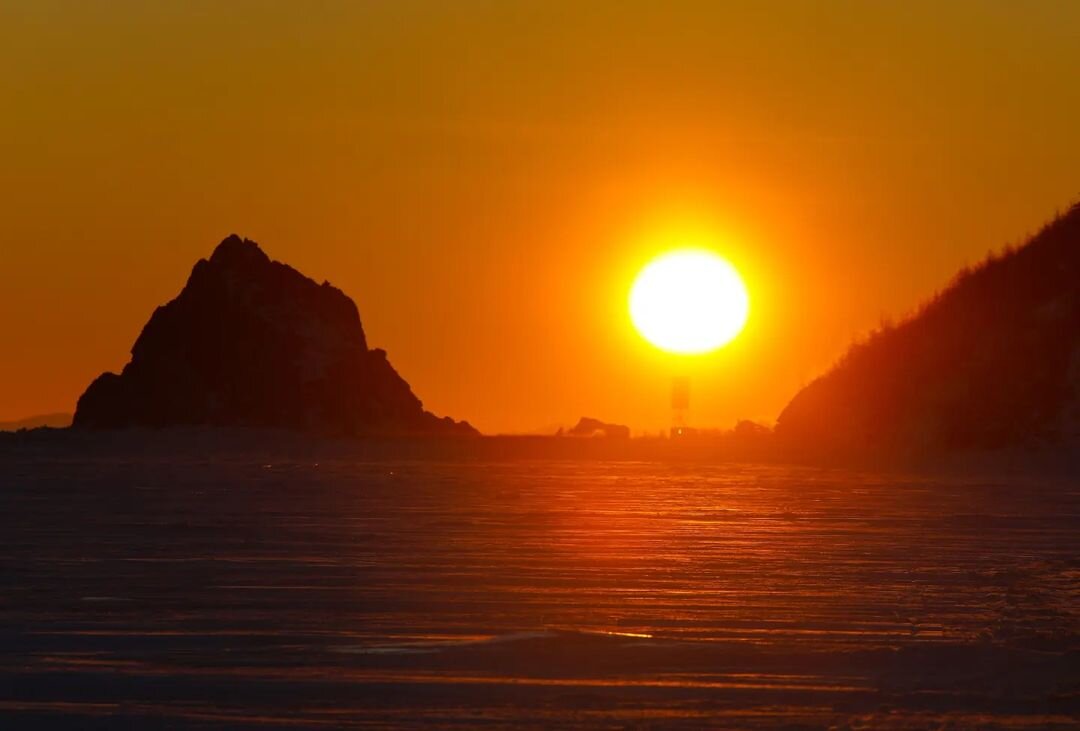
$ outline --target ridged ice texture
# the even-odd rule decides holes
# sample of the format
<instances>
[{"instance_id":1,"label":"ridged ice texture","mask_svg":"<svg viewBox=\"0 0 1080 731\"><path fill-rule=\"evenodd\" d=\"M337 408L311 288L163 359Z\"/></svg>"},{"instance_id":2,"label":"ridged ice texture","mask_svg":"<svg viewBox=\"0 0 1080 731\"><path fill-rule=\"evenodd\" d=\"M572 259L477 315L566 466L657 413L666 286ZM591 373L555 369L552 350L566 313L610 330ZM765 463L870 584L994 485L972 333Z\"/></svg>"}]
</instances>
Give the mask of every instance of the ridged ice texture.
<instances>
[{"instance_id":1,"label":"ridged ice texture","mask_svg":"<svg viewBox=\"0 0 1080 731\"><path fill-rule=\"evenodd\" d=\"M578 463L381 463L292 459L209 461L195 455L175 460L117 458L6 462L0 494L0 624L5 640L0 711L21 724L76 728L103 716L173 727L271 728L275 718L305 728L403 724L428 728L507 727L770 727L849 724L891 728L1069 726L1077 720L1080 676L1080 496L1075 485L1037 480L930 478L770 467Z\"/></svg>"}]
</instances>

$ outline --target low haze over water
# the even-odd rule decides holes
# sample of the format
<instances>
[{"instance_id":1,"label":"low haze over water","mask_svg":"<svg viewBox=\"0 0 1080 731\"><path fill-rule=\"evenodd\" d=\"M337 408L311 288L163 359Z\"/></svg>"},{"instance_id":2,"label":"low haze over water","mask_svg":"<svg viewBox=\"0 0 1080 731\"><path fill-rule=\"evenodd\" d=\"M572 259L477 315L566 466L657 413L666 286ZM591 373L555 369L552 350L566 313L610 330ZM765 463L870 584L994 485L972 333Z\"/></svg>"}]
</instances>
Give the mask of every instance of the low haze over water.
<instances>
[{"instance_id":1,"label":"low haze over water","mask_svg":"<svg viewBox=\"0 0 1080 731\"><path fill-rule=\"evenodd\" d=\"M381 728L403 721L430 728L723 726L760 727L1069 727L1078 720L1080 493L1075 487L1019 478L936 478L788 467L635 463L361 461L342 455L297 459L116 456L8 453L0 493L0 621L5 649L0 670L0 709L16 728L84 728L130 721L146 728L270 728L284 720L300 728Z\"/></svg>"}]
</instances>

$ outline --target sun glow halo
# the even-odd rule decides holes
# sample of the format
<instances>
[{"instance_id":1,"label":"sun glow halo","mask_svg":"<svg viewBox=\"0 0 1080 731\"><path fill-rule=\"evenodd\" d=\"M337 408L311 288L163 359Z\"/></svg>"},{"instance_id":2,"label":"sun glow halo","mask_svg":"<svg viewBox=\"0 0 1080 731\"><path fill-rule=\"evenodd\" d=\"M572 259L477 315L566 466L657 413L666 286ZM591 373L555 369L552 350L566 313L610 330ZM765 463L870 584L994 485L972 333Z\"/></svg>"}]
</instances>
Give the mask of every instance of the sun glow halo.
<instances>
[{"instance_id":1,"label":"sun glow halo","mask_svg":"<svg viewBox=\"0 0 1080 731\"><path fill-rule=\"evenodd\" d=\"M644 338L660 349L679 354L699 354L714 350L733 340L744 327L749 313L749 298L741 277L731 264L713 252L702 249L686 249L669 252L653 260L638 275L630 291L629 306L631 319L636 328Z\"/></svg>"}]
</instances>

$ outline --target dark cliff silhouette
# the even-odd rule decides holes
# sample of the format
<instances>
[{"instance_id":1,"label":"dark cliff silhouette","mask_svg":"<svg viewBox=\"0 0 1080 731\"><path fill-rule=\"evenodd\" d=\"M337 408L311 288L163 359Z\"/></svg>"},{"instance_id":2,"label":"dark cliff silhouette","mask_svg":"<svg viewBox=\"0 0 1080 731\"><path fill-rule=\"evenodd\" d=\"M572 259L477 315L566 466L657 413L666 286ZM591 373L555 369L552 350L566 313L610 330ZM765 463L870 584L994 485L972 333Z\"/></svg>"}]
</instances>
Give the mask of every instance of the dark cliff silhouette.
<instances>
[{"instance_id":1,"label":"dark cliff silhouette","mask_svg":"<svg viewBox=\"0 0 1080 731\"><path fill-rule=\"evenodd\" d=\"M1017 249L987 259L975 269L962 271L953 282L909 319L897 325L885 325L851 350L827 373L799 392L778 418L776 435L793 450L830 454L955 452L1018 448L1074 449L1080 445L1080 207L1079 203Z\"/></svg>"},{"instance_id":2,"label":"dark cliff silhouette","mask_svg":"<svg viewBox=\"0 0 1080 731\"><path fill-rule=\"evenodd\" d=\"M408 385L391 366L383 349L369 349L355 303L327 281L320 285L286 265L272 260L253 242L234 235L224 240L208 259L197 262L182 292L173 300L157 308L133 346L131 359L120 374L104 373L93 381L78 401L73 426L100 428L136 426L202 425L278 427L332 434L476 433L470 425L427 413Z\"/></svg>"}]
</instances>

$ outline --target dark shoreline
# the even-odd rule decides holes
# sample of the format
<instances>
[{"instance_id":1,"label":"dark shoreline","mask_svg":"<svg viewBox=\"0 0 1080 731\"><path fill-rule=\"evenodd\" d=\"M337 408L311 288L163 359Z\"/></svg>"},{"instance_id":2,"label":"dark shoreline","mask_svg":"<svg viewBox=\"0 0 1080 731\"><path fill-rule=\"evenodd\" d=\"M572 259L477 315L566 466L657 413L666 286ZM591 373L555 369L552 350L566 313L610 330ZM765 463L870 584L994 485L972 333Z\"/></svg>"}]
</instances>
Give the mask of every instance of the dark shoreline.
<instances>
[{"instance_id":1,"label":"dark shoreline","mask_svg":"<svg viewBox=\"0 0 1080 731\"><path fill-rule=\"evenodd\" d=\"M88 459L109 458L202 461L245 459L285 459L298 461L345 460L369 462L392 461L576 461L763 464L913 473L1001 476L1032 475L1069 479L1080 477L1080 455L1065 449L1017 449L988 452L867 455L855 459L841 455L824 455L783 447L770 438L743 444L728 436L681 439L642 437L629 439L560 437L540 435L445 436L323 436L288 430L236 427L180 427L95 430L44 427L13 432L0 432L0 459Z\"/></svg>"}]
</instances>

